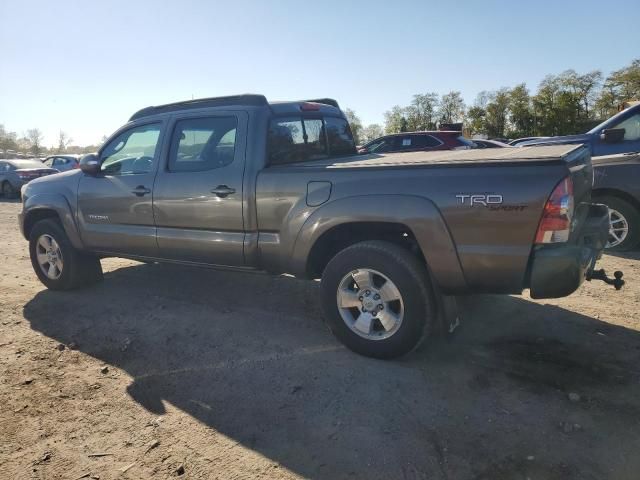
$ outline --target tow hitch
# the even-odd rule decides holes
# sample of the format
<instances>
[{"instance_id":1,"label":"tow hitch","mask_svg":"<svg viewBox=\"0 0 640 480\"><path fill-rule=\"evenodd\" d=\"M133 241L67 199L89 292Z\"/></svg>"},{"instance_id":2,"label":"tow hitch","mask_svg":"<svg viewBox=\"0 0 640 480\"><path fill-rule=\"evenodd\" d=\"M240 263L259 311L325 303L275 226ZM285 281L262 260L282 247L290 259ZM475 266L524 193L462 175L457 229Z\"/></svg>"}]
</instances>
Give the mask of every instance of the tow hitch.
<instances>
[{"instance_id":1,"label":"tow hitch","mask_svg":"<svg viewBox=\"0 0 640 480\"><path fill-rule=\"evenodd\" d=\"M614 279L608 277L604 269L598 269L600 270L595 270L587 274L586 279L588 281L595 280L599 280L603 281L608 284L614 286L616 290L620 290L625 283L626 282L622 279L623 275L623 271L614 271Z\"/></svg>"}]
</instances>

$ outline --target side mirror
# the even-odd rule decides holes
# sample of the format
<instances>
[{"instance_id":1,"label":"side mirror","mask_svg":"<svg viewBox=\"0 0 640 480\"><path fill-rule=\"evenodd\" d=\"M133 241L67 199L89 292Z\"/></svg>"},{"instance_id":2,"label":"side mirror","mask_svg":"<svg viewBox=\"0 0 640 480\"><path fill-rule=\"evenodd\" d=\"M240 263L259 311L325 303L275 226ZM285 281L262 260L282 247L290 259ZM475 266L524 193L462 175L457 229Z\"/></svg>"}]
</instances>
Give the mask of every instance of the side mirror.
<instances>
[{"instance_id":1,"label":"side mirror","mask_svg":"<svg viewBox=\"0 0 640 480\"><path fill-rule=\"evenodd\" d=\"M600 137L605 143L618 143L623 141L626 132L624 128L614 128L610 129L604 129Z\"/></svg>"},{"instance_id":2,"label":"side mirror","mask_svg":"<svg viewBox=\"0 0 640 480\"><path fill-rule=\"evenodd\" d=\"M91 154L87 154L82 157L79 164L80 169L86 174L93 176L96 176L100 171L100 162L98 156L92 153Z\"/></svg>"}]
</instances>

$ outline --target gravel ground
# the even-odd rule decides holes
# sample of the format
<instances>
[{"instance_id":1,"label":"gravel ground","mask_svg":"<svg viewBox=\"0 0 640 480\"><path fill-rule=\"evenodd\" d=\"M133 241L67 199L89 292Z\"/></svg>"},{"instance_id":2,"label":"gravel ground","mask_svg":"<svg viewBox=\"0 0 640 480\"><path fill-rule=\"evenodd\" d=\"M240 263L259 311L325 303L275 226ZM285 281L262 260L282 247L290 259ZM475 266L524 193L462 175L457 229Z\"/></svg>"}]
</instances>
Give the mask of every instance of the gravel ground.
<instances>
[{"instance_id":1,"label":"gravel ground","mask_svg":"<svg viewBox=\"0 0 640 480\"><path fill-rule=\"evenodd\" d=\"M75 292L48 292L37 280L29 262L26 244L15 226L19 203L0 201L0 406L0 479L292 478L349 479L639 479L640 465L640 254L606 255L600 263L608 270L623 269L628 285L619 293L601 282L587 283L568 299L535 302L526 296L479 296L462 299L463 324L449 340L424 343L417 352L399 361L376 361L358 356L342 348L323 325L318 307L318 284L294 280L110 259L104 261L105 283Z\"/></svg>"}]
</instances>

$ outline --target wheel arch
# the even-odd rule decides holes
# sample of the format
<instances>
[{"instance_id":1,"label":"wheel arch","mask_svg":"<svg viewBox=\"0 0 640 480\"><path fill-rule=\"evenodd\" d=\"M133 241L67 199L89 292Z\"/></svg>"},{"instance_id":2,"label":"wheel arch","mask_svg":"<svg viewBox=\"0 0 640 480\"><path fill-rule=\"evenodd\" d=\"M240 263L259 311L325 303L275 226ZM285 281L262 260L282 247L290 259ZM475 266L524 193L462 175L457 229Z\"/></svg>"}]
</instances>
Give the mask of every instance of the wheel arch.
<instances>
[{"instance_id":1,"label":"wheel arch","mask_svg":"<svg viewBox=\"0 0 640 480\"><path fill-rule=\"evenodd\" d=\"M453 239L445 222L436 206L429 200L422 197L406 195L382 195L347 196L331 202L315 210L304 223L297 236L291 257L292 270L296 275L314 278L319 275L330 258L331 254L361 241L370 240L387 240L405 247L424 260L436 283L445 292L465 292L466 284Z\"/></svg>"},{"instance_id":2,"label":"wheel arch","mask_svg":"<svg viewBox=\"0 0 640 480\"><path fill-rule=\"evenodd\" d=\"M39 221L48 218L53 218L59 221L74 248L82 248L82 243L71 208L65 197L61 195L51 194L40 194L28 198L25 202L22 217L21 224L23 235L28 241L33 226Z\"/></svg>"},{"instance_id":3,"label":"wheel arch","mask_svg":"<svg viewBox=\"0 0 640 480\"><path fill-rule=\"evenodd\" d=\"M612 188L600 188L592 190L592 199L596 200L601 197L610 196L626 201L632 205L640 212L640 200L635 197L627 192L618 189Z\"/></svg>"}]
</instances>

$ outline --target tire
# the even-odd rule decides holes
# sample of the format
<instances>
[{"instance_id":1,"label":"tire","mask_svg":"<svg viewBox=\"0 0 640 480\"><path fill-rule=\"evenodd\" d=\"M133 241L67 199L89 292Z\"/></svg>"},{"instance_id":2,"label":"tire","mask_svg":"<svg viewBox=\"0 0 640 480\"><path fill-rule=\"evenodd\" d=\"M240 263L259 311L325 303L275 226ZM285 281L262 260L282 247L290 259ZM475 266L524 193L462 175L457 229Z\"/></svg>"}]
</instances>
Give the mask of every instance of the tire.
<instances>
[{"instance_id":1,"label":"tire","mask_svg":"<svg viewBox=\"0 0 640 480\"><path fill-rule=\"evenodd\" d=\"M619 229L615 234L619 237L623 237L620 242L610 233L607 249L613 251L625 251L630 250L637 246L640 241L640 213L636 207L625 200L612 196L604 196L594 199L599 203L605 204L610 210L610 217L615 223L610 226L615 227ZM620 229L625 226L627 227L626 233Z\"/></svg>"},{"instance_id":2,"label":"tire","mask_svg":"<svg viewBox=\"0 0 640 480\"><path fill-rule=\"evenodd\" d=\"M3 196L7 199L14 199L18 197L19 192L15 189L13 187L10 182L6 181L2 183L2 190Z\"/></svg>"},{"instance_id":3,"label":"tire","mask_svg":"<svg viewBox=\"0 0 640 480\"><path fill-rule=\"evenodd\" d=\"M322 275L321 287L322 302L326 320L332 332L348 349L365 356L383 359L397 358L410 352L427 336L435 322L435 305L426 267L411 253L392 243L381 241L365 241L351 246L341 251L329 261ZM399 294L400 300L384 301ZM362 279L360 287L355 283L355 278ZM337 304L342 296L342 308ZM361 313L364 319L359 326ZM355 305L345 309L343 305ZM391 287L387 286L387 281L391 281ZM372 303L377 303L378 311Z\"/></svg>"},{"instance_id":4,"label":"tire","mask_svg":"<svg viewBox=\"0 0 640 480\"><path fill-rule=\"evenodd\" d=\"M29 248L32 266L39 279L49 290L70 290L93 284L102 280L103 275L100 261L98 257L85 254L75 249L72 245L59 222L52 219L45 219L36 223L31 231L29 239ZM39 256L42 260L43 256L51 260L56 266L51 277L42 269L51 270L51 263L47 263L41 268ZM47 245L53 256L47 256L45 245ZM61 262L57 261L61 256Z\"/></svg>"}]
</instances>

